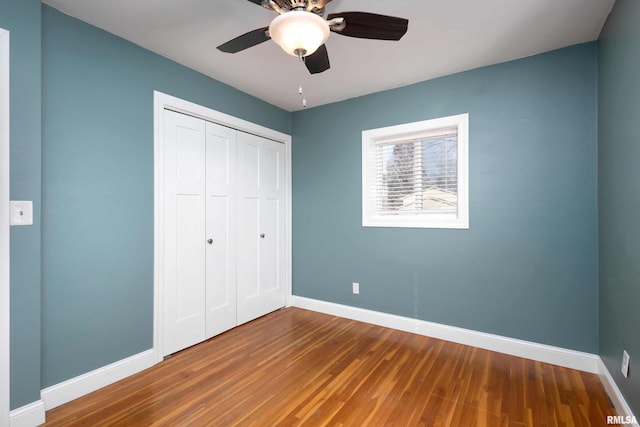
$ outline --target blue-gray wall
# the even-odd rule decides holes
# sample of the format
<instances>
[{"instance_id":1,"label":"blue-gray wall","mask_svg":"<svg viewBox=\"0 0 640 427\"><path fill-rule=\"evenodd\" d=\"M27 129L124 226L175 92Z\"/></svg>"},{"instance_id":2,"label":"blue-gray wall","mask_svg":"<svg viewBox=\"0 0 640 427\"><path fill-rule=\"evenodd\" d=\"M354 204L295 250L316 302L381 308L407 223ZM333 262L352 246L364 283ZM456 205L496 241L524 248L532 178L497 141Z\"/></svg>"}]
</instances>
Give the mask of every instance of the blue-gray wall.
<instances>
[{"instance_id":1,"label":"blue-gray wall","mask_svg":"<svg viewBox=\"0 0 640 427\"><path fill-rule=\"evenodd\" d=\"M640 230L638 223L640 208L640 128L637 123L640 116L640 2L636 0L617 0L599 40L599 197L600 289L600 353L602 358L635 414L640 416ZM625 380L620 371L623 350L627 350L631 357L630 377Z\"/></svg>"},{"instance_id":2,"label":"blue-gray wall","mask_svg":"<svg viewBox=\"0 0 640 427\"><path fill-rule=\"evenodd\" d=\"M597 158L597 45L590 43L295 113L293 120L293 294L588 352L598 352ZM361 130L457 114L470 113L470 230L363 228L361 224ZM360 282L360 295L351 294L351 282Z\"/></svg>"},{"instance_id":3,"label":"blue-gray wall","mask_svg":"<svg viewBox=\"0 0 640 427\"><path fill-rule=\"evenodd\" d=\"M43 89L42 95L43 127L43 220L42 387L47 387L152 347L153 292L153 90L157 90L287 133L291 133L291 114L229 87L44 5L42 25Z\"/></svg>"},{"instance_id":4,"label":"blue-gray wall","mask_svg":"<svg viewBox=\"0 0 640 427\"><path fill-rule=\"evenodd\" d=\"M11 121L10 126L11 200L30 200L34 202L34 226L11 227L11 290L11 340L10 344L11 384L11 408L16 408L40 399L40 380L41 316L40 312L41 290L40 220L41 202L41 58L40 50L41 9L40 0L0 0L0 27L10 31L10 63L11 67L10 106Z\"/></svg>"},{"instance_id":5,"label":"blue-gray wall","mask_svg":"<svg viewBox=\"0 0 640 427\"><path fill-rule=\"evenodd\" d=\"M294 294L590 352L598 350L597 119L597 51L594 42L292 114L274 107L31 0L0 0L0 27L11 30L12 198L35 201L35 226L12 229L11 405L13 409L40 399L38 390L149 348L152 342L153 162L152 91L156 89L293 135L294 245ZM618 0L600 43L600 267L600 353L637 413L639 385L616 374L622 348L640 355L635 331L640 325L633 301L638 301L637 268L638 231L631 219L640 202L631 184L637 182L638 132L632 125L638 116L638 2ZM361 130L448 115L470 112L470 230L361 228ZM362 283L359 297L349 293L353 280Z\"/></svg>"}]
</instances>

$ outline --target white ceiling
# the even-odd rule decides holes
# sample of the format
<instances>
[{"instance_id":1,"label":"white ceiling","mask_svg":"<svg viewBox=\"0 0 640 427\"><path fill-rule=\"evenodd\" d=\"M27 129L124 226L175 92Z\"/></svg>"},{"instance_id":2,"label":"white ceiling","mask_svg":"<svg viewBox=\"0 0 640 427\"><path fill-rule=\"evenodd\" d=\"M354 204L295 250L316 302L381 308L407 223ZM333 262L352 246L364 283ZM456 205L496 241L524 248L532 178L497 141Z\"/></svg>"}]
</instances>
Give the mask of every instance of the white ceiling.
<instances>
[{"instance_id":1,"label":"white ceiling","mask_svg":"<svg viewBox=\"0 0 640 427\"><path fill-rule=\"evenodd\" d=\"M334 0L326 6L327 13L361 11L409 18L409 31L400 42L364 40L332 34L326 44L331 62L331 70L311 76L297 59L284 53L274 42L269 41L236 54L221 53L217 46L245 32L268 25L277 14L245 0L42 0L46 4L236 88L289 111L302 109L298 87L302 79L309 108L316 106L410 84L458 72L498 63L596 39L616 0Z\"/></svg>"}]
</instances>

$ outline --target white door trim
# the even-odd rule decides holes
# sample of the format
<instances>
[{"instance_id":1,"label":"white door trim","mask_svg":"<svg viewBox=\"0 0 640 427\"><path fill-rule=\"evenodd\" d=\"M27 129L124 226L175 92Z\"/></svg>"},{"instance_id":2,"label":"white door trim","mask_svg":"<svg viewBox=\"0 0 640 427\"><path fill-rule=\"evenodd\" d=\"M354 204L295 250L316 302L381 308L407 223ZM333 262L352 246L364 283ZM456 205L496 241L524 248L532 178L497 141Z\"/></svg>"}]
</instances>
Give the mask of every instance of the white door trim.
<instances>
[{"instance_id":1,"label":"white door trim","mask_svg":"<svg viewBox=\"0 0 640 427\"><path fill-rule=\"evenodd\" d=\"M9 426L10 398L10 352L9 348L10 342L10 276L9 272L10 262L9 202L10 198L9 151L10 142L9 133L10 106L9 99L9 59L9 31L0 28L0 426Z\"/></svg>"},{"instance_id":2,"label":"white door trim","mask_svg":"<svg viewBox=\"0 0 640 427\"><path fill-rule=\"evenodd\" d=\"M164 197L164 118L163 110L168 109L196 117L241 131L253 134L285 144L285 183L286 189L285 206L285 303L288 307L291 303L291 150L291 136L184 100L154 90L154 335L153 339L154 359L157 364L163 357L163 325L162 318L164 285L162 272L164 268L164 254L162 249L164 242L164 219L163 215Z\"/></svg>"}]
</instances>

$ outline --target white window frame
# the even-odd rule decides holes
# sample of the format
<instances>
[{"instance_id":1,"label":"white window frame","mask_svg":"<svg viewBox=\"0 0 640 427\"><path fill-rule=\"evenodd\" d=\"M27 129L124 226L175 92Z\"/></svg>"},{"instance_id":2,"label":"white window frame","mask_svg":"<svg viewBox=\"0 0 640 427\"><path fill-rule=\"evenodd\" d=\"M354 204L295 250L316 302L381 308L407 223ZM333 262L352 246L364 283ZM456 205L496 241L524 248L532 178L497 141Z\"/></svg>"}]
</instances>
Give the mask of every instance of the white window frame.
<instances>
[{"instance_id":1,"label":"white window frame","mask_svg":"<svg viewBox=\"0 0 640 427\"><path fill-rule=\"evenodd\" d=\"M469 136L468 113L375 129L362 131L362 227L393 227L426 228L469 229L469 177L468 168ZM376 198L374 188L376 177L376 144L407 141L436 136L440 133L449 133L452 127L457 127L458 141L457 155L458 187L458 206L457 213L449 214L437 214L431 213L419 214L411 213L395 215L382 215L376 214L375 209Z\"/></svg>"}]
</instances>

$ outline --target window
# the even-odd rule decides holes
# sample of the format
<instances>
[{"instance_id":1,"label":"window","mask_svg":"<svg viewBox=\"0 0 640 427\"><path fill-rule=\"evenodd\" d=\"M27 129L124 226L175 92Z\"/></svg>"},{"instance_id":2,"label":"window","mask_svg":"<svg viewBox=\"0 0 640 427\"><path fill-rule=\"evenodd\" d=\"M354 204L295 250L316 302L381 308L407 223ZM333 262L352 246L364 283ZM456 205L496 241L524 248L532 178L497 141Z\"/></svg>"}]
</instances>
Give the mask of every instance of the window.
<instances>
[{"instance_id":1,"label":"window","mask_svg":"<svg viewBox=\"0 0 640 427\"><path fill-rule=\"evenodd\" d=\"M362 131L363 203L363 226L469 229L468 202L468 113L448 117L370 130Z\"/></svg>"}]
</instances>

